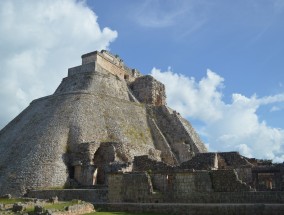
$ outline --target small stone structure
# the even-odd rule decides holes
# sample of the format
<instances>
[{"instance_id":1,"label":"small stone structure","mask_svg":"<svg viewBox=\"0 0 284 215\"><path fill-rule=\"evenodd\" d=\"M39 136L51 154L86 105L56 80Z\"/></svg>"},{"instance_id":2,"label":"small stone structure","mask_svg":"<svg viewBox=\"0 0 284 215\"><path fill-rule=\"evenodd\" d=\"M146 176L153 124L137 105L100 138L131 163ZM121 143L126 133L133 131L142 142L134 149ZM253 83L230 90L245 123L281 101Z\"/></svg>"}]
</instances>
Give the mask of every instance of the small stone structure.
<instances>
[{"instance_id":1,"label":"small stone structure","mask_svg":"<svg viewBox=\"0 0 284 215\"><path fill-rule=\"evenodd\" d=\"M279 191L284 191L284 165L282 164L272 164L268 166L254 166L251 170L252 180L251 178L252 183L252 187L253 185L257 190L262 191L272 190Z\"/></svg>"},{"instance_id":2,"label":"small stone structure","mask_svg":"<svg viewBox=\"0 0 284 215\"><path fill-rule=\"evenodd\" d=\"M170 174L168 173L182 170L185 171L203 171L207 170L212 172L211 179L214 174L226 174L218 178L223 178L223 181L220 181L222 187L227 183L229 184L232 179L228 179L231 177L235 178L245 184L258 191L284 191L284 164L273 164L271 163L268 165L261 160L247 158L241 155L237 152L224 152L220 153L198 153L191 159L176 166L172 166L160 161L155 160L149 156L141 156L135 157L133 164L133 171L159 172L159 173ZM236 175L234 176L229 172L233 172ZM233 185L230 189L234 190ZM226 182L227 178L229 182Z\"/></svg>"},{"instance_id":3,"label":"small stone structure","mask_svg":"<svg viewBox=\"0 0 284 215\"><path fill-rule=\"evenodd\" d=\"M150 173L144 172L134 173L114 173L108 175L109 189L108 198L110 203L127 202L154 203L228 203L283 203L284 192L276 191L259 192L253 191L251 187L239 180L235 171L233 170L213 170L209 171L177 171L169 173L154 172Z\"/></svg>"},{"instance_id":4,"label":"small stone structure","mask_svg":"<svg viewBox=\"0 0 284 215\"><path fill-rule=\"evenodd\" d=\"M133 203L141 203L153 208L152 212L163 212L159 205L170 205L177 208L175 214L192 214L188 211L194 210L196 214L203 214L202 210L195 211L194 204L198 204L202 203L205 208L210 204L214 203L218 209L214 212L212 211L206 213L211 214L219 214L216 211L221 211L227 214L227 210L223 211L224 204L231 208L231 205L239 205L233 209L230 209L231 213L236 213L245 204L251 203L241 214L248 214L254 204L265 204L277 206L274 210L275 214L280 214L284 209L283 201L284 197L283 186L276 189L270 189L266 186L265 192L258 192L258 186L249 186L254 183L250 180L248 184L240 179L239 175L241 167L246 168L245 172L249 175L256 174L256 169L259 170L264 168L261 164L257 167L257 162L253 165L247 161L251 160L242 156L235 152L230 152L226 153L221 153L222 161L226 163L226 169L222 166L218 167L218 153L204 153L197 157L206 159L209 163L203 166L206 170L185 169L185 163L178 166L170 166L160 161L156 161L146 156L135 157L132 169L139 172L121 173L113 173L108 175L108 186L109 190L108 197L109 202L106 206L111 210L116 210L119 208L135 212L139 212L139 208L144 206L136 204L136 209L129 207L128 202ZM273 170L279 173L282 165L275 165L278 167ZM180 207L181 203L187 208L187 213ZM284 176L278 174L277 181ZM237 170L231 167L236 164ZM193 158L193 163L198 162ZM158 205L152 207L153 203ZM249 178L254 180L254 176ZM278 203L282 207L277 207ZM269 214L268 211L263 214ZM191 163L188 160L187 164Z\"/></svg>"}]
</instances>

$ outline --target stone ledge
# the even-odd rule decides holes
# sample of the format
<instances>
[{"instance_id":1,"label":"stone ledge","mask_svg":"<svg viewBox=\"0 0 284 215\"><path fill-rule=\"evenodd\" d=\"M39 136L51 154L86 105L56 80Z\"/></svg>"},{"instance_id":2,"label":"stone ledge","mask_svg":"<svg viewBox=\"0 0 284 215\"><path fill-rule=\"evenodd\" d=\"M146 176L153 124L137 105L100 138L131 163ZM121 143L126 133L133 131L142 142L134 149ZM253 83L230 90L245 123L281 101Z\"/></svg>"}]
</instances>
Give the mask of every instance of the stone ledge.
<instances>
[{"instance_id":1,"label":"stone ledge","mask_svg":"<svg viewBox=\"0 0 284 215\"><path fill-rule=\"evenodd\" d=\"M201 203L199 204L165 203L107 203L105 204L94 204L96 209L98 208L109 211L126 211L135 213L144 212L162 213L176 215L192 215L190 214L199 215L227 215L236 214L249 215L253 214L272 215L280 215L284 214L284 204L205 204Z\"/></svg>"},{"instance_id":2,"label":"stone ledge","mask_svg":"<svg viewBox=\"0 0 284 215\"><path fill-rule=\"evenodd\" d=\"M78 199L89 202L106 202L107 200L107 196L108 190L106 189L64 189L62 190L32 190L27 193L27 197L32 198L45 199L49 199L52 197L57 196L60 201L69 201L74 199Z\"/></svg>"}]
</instances>

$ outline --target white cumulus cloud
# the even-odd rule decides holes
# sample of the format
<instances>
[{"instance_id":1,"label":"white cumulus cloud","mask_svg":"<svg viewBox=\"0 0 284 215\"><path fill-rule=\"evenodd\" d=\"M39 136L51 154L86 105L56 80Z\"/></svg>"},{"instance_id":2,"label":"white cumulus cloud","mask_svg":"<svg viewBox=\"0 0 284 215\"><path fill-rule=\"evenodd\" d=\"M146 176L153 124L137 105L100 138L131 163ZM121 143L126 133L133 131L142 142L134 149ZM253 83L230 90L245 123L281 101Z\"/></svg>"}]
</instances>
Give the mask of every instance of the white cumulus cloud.
<instances>
[{"instance_id":1,"label":"white cumulus cloud","mask_svg":"<svg viewBox=\"0 0 284 215\"><path fill-rule=\"evenodd\" d=\"M72 0L58 0L54 1L48 0L4 0L0 2L0 72L1 76L0 83L0 96L1 100L0 105L0 129L14 117L34 99L46 95L53 93L63 77L66 76L68 67L76 66L80 64L80 55L94 50L107 49L109 45L117 36L117 32L106 27L101 29L97 21L97 17L92 10L87 7L84 1Z\"/></svg>"},{"instance_id":2,"label":"white cumulus cloud","mask_svg":"<svg viewBox=\"0 0 284 215\"><path fill-rule=\"evenodd\" d=\"M223 98L224 78L213 72L207 69L207 75L197 82L193 77L188 77L173 72L169 69L163 72L159 69L153 68L151 74L158 80L165 84L169 105L178 111L187 118L200 120L203 124L201 132L208 142L211 150L224 151L238 151L245 156L268 159L272 159L276 162L284 161L284 129L276 128L267 125L265 121L261 121L257 114L257 110L264 105L284 104L284 94L278 94L259 98L255 95L248 97L237 93L233 94L231 102L225 102Z\"/></svg>"},{"instance_id":3,"label":"white cumulus cloud","mask_svg":"<svg viewBox=\"0 0 284 215\"><path fill-rule=\"evenodd\" d=\"M162 72L158 69L154 68L151 73L152 76L166 85L166 89L168 102L172 108L177 110L185 117L192 117L206 121L214 121L221 118L223 114L219 107L223 105L222 98L222 93L218 89L222 88L224 79L208 69L207 76L198 82L196 82L194 78L190 78L185 76L181 74L173 73L169 68L168 71Z\"/></svg>"}]
</instances>

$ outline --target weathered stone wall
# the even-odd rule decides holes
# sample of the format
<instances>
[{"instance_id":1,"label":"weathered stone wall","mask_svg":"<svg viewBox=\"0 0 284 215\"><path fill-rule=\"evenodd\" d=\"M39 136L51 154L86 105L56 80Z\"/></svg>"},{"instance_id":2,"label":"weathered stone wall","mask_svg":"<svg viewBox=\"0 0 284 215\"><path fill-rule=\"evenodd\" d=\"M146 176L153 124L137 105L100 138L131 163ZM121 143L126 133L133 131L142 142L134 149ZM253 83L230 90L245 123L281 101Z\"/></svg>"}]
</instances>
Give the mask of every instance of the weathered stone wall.
<instances>
[{"instance_id":1,"label":"weathered stone wall","mask_svg":"<svg viewBox=\"0 0 284 215\"><path fill-rule=\"evenodd\" d=\"M249 163L247 159L239 154L239 152L221 152L217 154L225 161L225 168L230 169L239 168L237 167L245 166L252 167L253 165ZM221 164L218 165L221 166Z\"/></svg>"},{"instance_id":2,"label":"weathered stone wall","mask_svg":"<svg viewBox=\"0 0 284 215\"><path fill-rule=\"evenodd\" d=\"M231 181L233 189L229 188L229 180L223 177L230 177L229 174L220 173L220 171L197 171L195 172L191 172L157 173L153 172L149 174L152 180L151 183L145 173L132 173L126 174L118 173L109 175L109 191L108 196L109 202L152 202L199 203L250 203L284 203L284 192L254 192L249 189L239 181L236 181L231 175ZM219 174L216 178L216 174L212 175L212 172ZM230 175L233 172L229 169ZM224 185L222 188L222 182Z\"/></svg>"},{"instance_id":3,"label":"weathered stone wall","mask_svg":"<svg viewBox=\"0 0 284 215\"><path fill-rule=\"evenodd\" d=\"M107 202L108 191L105 187L105 189L74 189L54 190L31 190L27 193L27 197L31 198L46 199L50 199L57 196L59 201L69 201L75 199L77 199L85 201L94 203L98 203Z\"/></svg>"},{"instance_id":4,"label":"weathered stone wall","mask_svg":"<svg viewBox=\"0 0 284 215\"><path fill-rule=\"evenodd\" d=\"M166 171L171 171L173 170L173 166L168 165L165 163L164 162L151 159L148 155L144 155L142 156L138 156L134 157L133 166L133 171L159 171L157 172L163 171L168 172Z\"/></svg>"},{"instance_id":5,"label":"weathered stone wall","mask_svg":"<svg viewBox=\"0 0 284 215\"><path fill-rule=\"evenodd\" d=\"M251 169L252 179L253 186L258 190L261 191L273 190L276 191L284 191L284 164L269 164L263 165L263 161L259 166L256 166Z\"/></svg>"},{"instance_id":6,"label":"weathered stone wall","mask_svg":"<svg viewBox=\"0 0 284 215\"><path fill-rule=\"evenodd\" d=\"M165 199L167 195L176 195L173 199L185 199L187 198L196 192L207 192L212 191L212 184L210 176L210 172L206 171L202 171L194 172L186 170L187 171L182 171L177 167L170 166L160 161L156 161L151 159L147 156L138 156L134 158L133 167L133 171L144 171L148 172L151 178L154 190L158 190L165 194Z\"/></svg>"},{"instance_id":7,"label":"weathered stone wall","mask_svg":"<svg viewBox=\"0 0 284 215\"><path fill-rule=\"evenodd\" d=\"M205 145L200 138L198 134L193 127L190 122L183 118L180 114L175 111L173 111L173 116L178 125L180 124L180 126L185 132L186 133L190 136L191 140L191 147L196 150L195 153L203 153L208 151L207 147Z\"/></svg>"},{"instance_id":8,"label":"weathered stone wall","mask_svg":"<svg viewBox=\"0 0 284 215\"><path fill-rule=\"evenodd\" d=\"M103 74L99 72L85 72L83 73L78 73L71 75L66 78L64 78L62 82L55 92L55 95L75 92L96 94L104 96L110 96L125 100L130 101L128 92L128 88L126 82L121 80L110 74Z\"/></svg>"},{"instance_id":9,"label":"weathered stone wall","mask_svg":"<svg viewBox=\"0 0 284 215\"><path fill-rule=\"evenodd\" d=\"M284 192L260 192L248 191L245 191L241 192L221 192L201 193L202 194L195 193L191 198L187 200L187 202L206 203L236 203L240 204L249 203L273 203L277 204L284 203Z\"/></svg>"},{"instance_id":10,"label":"weathered stone wall","mask_svg":"<svg viewBox=\"0 0 284 215\"><path fill-rule=\"evenodd\" d=\"M196 154L193 158L187 161L182 163L179 167L179 168L184 169L207 170L223 170L227 169L231 170L235 170L239 179L243 182L253 187L254 186L253 182L252 169L252 164L251 164L237 152L225 152L223 153L200 153Z\"/></svg>"},{"instance_id":11,"label":"weathered stone wall","mask_svg":"<svg viewBox=\"0 0 284 215\"><path fill-rule=\"evenodd\" d=\"M117 76L121 79L124 79L125 77L126 72L124 68L123 62L114 56L113 56L105 51L100 52L96 51L83 55L82 58L82 65L87 65L91 63L95 62L110 73Z\"/></svg>"},{"instance_id":12,"label":"weathered stone wall","mask_svg":"<svg viewBox=\"0 0 284 215\"><path fill-rule=\"evenodd\" d=\"M159 193L159 192L163 194L163 195L167 195L168 193L169 187L169 173L165 172L158 172L152 173L150 172L151 181L152 181L153 190Z\"/></svg>"},{"instance_id":13,"label":"weathered stone wall","mask_svg":"<svg viewBox=\"0 0 284 215\"><path fill-rule=\"evenodd\" d=\"M91 142L93 143L83 143L79 144L77 148L70 150L68 154L69 162L69 168L73 168L74 174L73 172L74 177L71 178L76 180L77 186L89 187L96 184L107 184L106 177L105 177L107 173L122 171L123 172L128 172L132 171L132 162L127 162L132 160L131 155L124 151L123 145L121 143L113 142L107 142L97 143Z\"/></svg>"},{"instance_id":14,"label":"weathered stone wall","mask_svg":"<svg viewBox=\"0 0 284 215\"><path fill-rule=\"evenodd\" d=\"M210 173L207 171L190 172L186 171L187 172L180 172L173 174L173 179L171 183L170 181L173 191L173 201L176 202L183 202L187 199L192 197L196 193L206 193L211 192L213 191L212 186L211 178L210 177Z\"/></svg>"},{"instance_id":15,"label":"weathered stone wall","mask_svg":"<svg viewBox=\"0 0 284 215\"><path fill-rule=\"evenodd\" d=\"M116 65L112 62L107 60L99 55L98 54L97 61L97 62L100 66L114 75L116 75L121 79L125 79L126 77L125 78L126 73L124 69L123 70L123 66L118 64L119 65Z\"/></svg>"},{"instance_id":16,"label":"weathered stone wall","mask_svg":"<svg viewBox=\"0 0 284 215\"><path fill-rule=\"evenodd\" d=\"M76 75L80 73L91 73L97 71L98 71L99 68L101 68L96 62L92 62L90 63L74 67L68 69L68 77L74 75ZM103 71L102 68L100 72L106 75L108 73L105 71ZM65 79L64 77L63 81Z\"/></svg>"},{"instance_id":17,"label":"weathered stone wall","mask_svg":"<svg viewBox=\"0 0 284 215\"><path fill-rule=\"evenodd\" d=\"M82 65L84 68L87 67L95 62L96 62L96 70L104 70L118 77L122 80L126 80L130 82L132 82L138 77L142 76L140 72L138 70L129 68L124 64L122 59L121 59L116 55L114 55L105 50L103 50L100 52L96 51L82 55ZM70 70L69 74L74 72L76 71Z\"/></svg>"},{"instance_id":18,"label":"weathered stone wall","mask_svg":"<svg viewBox=\"0 0 284 215\"><path fill-rule=\"evenodd\" d=\"M218 166L217 153L198 153L191 159L187 161L182 163L180 166L181 169L187 169L204 170L209 170L218 169Z\"/></svg>"},{"instance_id":19,"label":"weathered stone wall","mask_svg":"<svg viewBox=\"0 0 284 215\"><path fill-rule=\"evenodd\" d=\"M94 62L98 61L97 60L97 57L99 53L98 51L94 51L94 52L87 53L81 56L82 60L82 65L88 64Z\"/></svg>"},{"instance_id":20,"label":"weathered stone wall","mask_svg":"<svg viewBox=\"0 0 284 215\"><path fill-rule=\"evenodd\" d=\"M213 170L215 171L211 171L212 183L212 184L214 191L219 192L235 192L250 191L253 189L239 179L237 174L235 170Z\"/></svg>"},{"instance_id":21,"label":"weathered stone wall","mask_svg":"<svg viewBox=\"0 0 284 215\"><path fill-rule=\"evenodd\" d=\"M123 191L124 187L123 180L124 175L123 174L119 174L115 173L117 174L108 174L108 190L109 188L108 197L108 201L111 202L122 202L124 201L123 197Z\"/></svg>"},{"instance_id":22,"label":"weathered stone wall","mask_svg":"<svg viewBox=\"0 0 284 215\"><path fill-rule=\"evenodd\" d=\"M180 116L177 112L170 109L166 106L153 107L148 108L148 116L155 121L161 132L166 139L167 142L175 156L178 162L181 163L190 159L194 156L195 153L204 152L208 152L205 146L200 139L198 135L194 130L190 124Z\"/></svg>"},{"instance_id":23,"label":"weathered stone wall","mask_svg":"<svg viewBox=\"0 0 284 215\"><path fill-rule=\"evenodd\" d=\"M96 144L102 142L112 141L121 143L121 152L126 152L119 157L128 157L132 159L137 155L141 155L148 154L151 149L155 149L150 131L148 125L145 107L139 104L119 99L104 95L104 96L94 94L76 93L70 93L51 96L35 101L21 114L0 132L0 149L1 153L0 162L1 167L0 184L0 188L1 194L10 193L15 194L24 193L26 189L46 187L63 187L68 179L68 153L76 150L78 144L87 142Z\"/></svg>"},{"instance_id":24,"label":"weathered stone wall","mask_svg":"<svg viewBox=\"0 0 284 215\"><path fill-rule=\"evenodd\" d=\"M235 170L237 173L238 177L240 180L248 185L253 186L253 179L252 172L252 168L248 167L239 167L241 168L236 168Z\"/></svg>"},{"instance_id":25,"label":"weathered stone wall","mask_svg":"<svg viewBox=\"0 0 284 215\"><path fill-rule=\"evenodd\" d=\"M162 160L163 161L168 164L172 165L176 165L179 163L177 159L175 154L173 153L169 143L161 131L156 122L153 115L149 114L149 110L148 113L147 118L148 120L148 124L151 129L151 133L154 141L155 146L157 150L160 150L161 154L160 156ZM148 110L150 109L149 107Z\"/></svg>"},{"instance_id":26,"label":"weathered stone wall","mask_svg":"<svg viewBox=\"0 0 284 215\"><path fill-rule=\"evenodd\" d=\"M153 189L150 177L147 173L135 173L131 174L125 174L123 178L124 189L123 192L124 201L127 202L147 202L149 198L149 196L153 193ZM139 195L136 194L140 193L139 194Z\"/></svg>"},{"instance_id":27,"label":"weathered stone wall","mask_svg":"<svg viewBox=\"0 0 284 215\"><path fill-rule=\"evenodd\" d=\"M191 159L183 163L179 166L183 169L192 169L203 170L224 169L233 169L240 168L240 175L241 174L242 174L241 178L243 178L247 181L252 176L246 175L248 176L244 175L247 173L251 175L249 172L253 165L247 161L247 159L239 154L238 152L225 152L221 153L198 153ZM248 169L247 171L242 171L241 169Z\"/></svg>"},{"instance_id":28,"label":"weathered stone wall","mask_svg":"<svg viewBox=\"0 0 284 215\"><path fill-rule=\"evenodd\" d=\"M138 78L132 83L131 83L130 87L132 91L135 96L140 102L157 106L165 105L166 101L165 86L161 83L156 80L151 76L150 75L146 75Z\"/></svg>"},{"instance_id":29,"label":"weathered stone wall","mask_svg":"<svg viewBox=\"0 0 284 215\"><path fill-rule=\"evenodd\" d=\"M60 211L52 212L52 215L73 215L86 214L95 212L93 204L85 202L84 203L72 205L65 208L65 211Z\"/></svg>"},{"instance_id":30,"label":"weathered stone wall","mask_svg":"<svg viewBox=\"0 0 284 215\"><path fill-rule=\"evenodd\" d=\"M55 125L56 118L61 116L56 116L56 112L49 101L46 100L36 105L32 104L10 123L0 132L0 150L1 154L0 159L1 172L0 177L0 194L11 193L13 196L23 192L32 187L61 187L65 184L68 173L65 163L66 144L69 136L61 134L68 133L68 128L64 127L59 124ZM58 103L54 102L56 106Z\"/></svg>"},{"instance_id":31,"label":"weathered stone wall","mask_svg":"<svg viewBox=\"0 0 284 215\"><path fill-rule=\"evenodd\" d=\"M108 186L109 192L108 197L110 202L148 202L152 193L153 193L153 189L150 177L147 173L139 172L141 173L130 173L118 174L120 173L114 174L109 174L108 177Z\"/></svg>"}]
</instances>

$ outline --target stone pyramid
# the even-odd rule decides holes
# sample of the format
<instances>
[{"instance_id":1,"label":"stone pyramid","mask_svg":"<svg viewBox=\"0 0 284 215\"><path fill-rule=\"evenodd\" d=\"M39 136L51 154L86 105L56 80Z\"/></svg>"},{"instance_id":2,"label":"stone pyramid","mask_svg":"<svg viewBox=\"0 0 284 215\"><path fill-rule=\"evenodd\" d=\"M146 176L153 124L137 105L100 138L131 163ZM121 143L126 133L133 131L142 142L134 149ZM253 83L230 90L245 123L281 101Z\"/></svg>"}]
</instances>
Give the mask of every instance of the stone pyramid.
<instances>
[{"instance_id":1,"label":"stone pyramid","mask_svg":"<svg viewBox=\"0 0 284 215\"><path fill-rule=\"evenodd\" d=\"M131 171L131 164L135 156L147 155L171 165L177 165L192 158L196 153L208 151L188 121L184 119L175 111L166 106L165 86L149 75L143 76L138 70L128 68L119 57L113 55L107 51L103 50L82 55L82 65L68 69L68 77L64 78L54 94L32 101L28 107L0 131L0 194L22 195L29 189L55 188L67 186L74 182L83 186L106 183L105 174L109 171Z\"/></svg>"}]
</instances>

